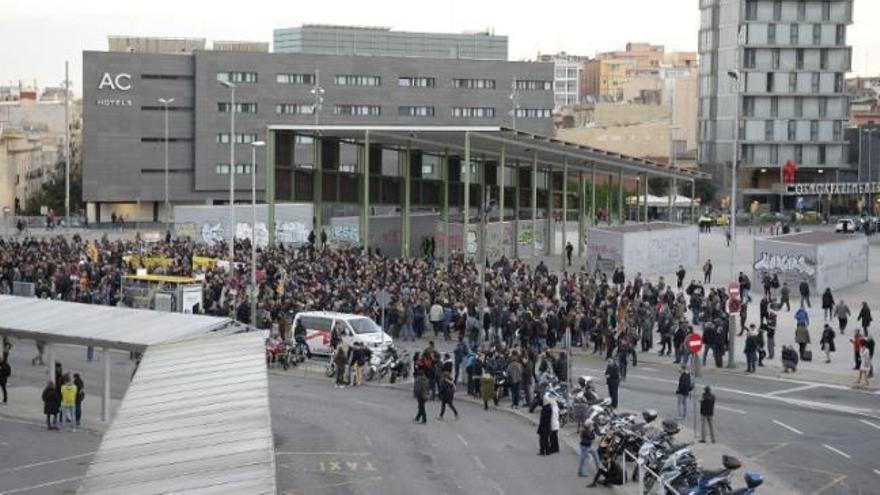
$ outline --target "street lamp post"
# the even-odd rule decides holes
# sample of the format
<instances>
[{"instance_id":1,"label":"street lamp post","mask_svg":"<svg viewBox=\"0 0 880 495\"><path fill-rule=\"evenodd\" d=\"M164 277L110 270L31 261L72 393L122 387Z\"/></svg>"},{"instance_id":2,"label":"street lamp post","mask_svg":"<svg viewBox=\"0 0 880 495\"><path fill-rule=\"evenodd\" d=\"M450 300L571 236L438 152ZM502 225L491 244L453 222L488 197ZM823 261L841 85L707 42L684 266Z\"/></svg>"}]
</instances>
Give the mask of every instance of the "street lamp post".
<instances>
[{"instance_id":1,"label":"street lamp post","mask_svg":"<svg viewBox=\"0 0 880 495\"><path fill-rule=\"evenodd\" d=\"M491 199L489 191L487 190L480 217L480 237L479 270L480 302L481 306L478 318L482 324L488 304L486 297L485 276L487 261L487 251L486 247L488 218L495 207L495 200Z\"/></svg>"},{"instance_id":2,"label":"street lamp post","mask_svg":"<svg viewBox=\"0 0 880 495\"><path fill-rule=\"evenodd\" d=\"M71 155L70 136L69 107L70 84L69 75L69 63L65 60L65 79L64 83L65 89L65 150L64 154L65 162L65 225L69 230L70 226L70 153Z\"/></svg>"},{"instance_id":3,"label":"street lamp post","mask_svg":"<svg viewBox=\"0 0 880 495\"><path fill-rule=\"evenodd\" d=\"M251 181L252 205L252 223L251 246L251 324L255 329L257 325L257 297L258 293L256 277L256 255L257 247L256 243L257 223L256 200L256 148L265 146L265 141L256 141L252 143Z\"/></svg>"},{"instance_id":4,"label":"street lamp post","mask_svg":"<svg viewBox=\"0 0 880 495\"><path fill-rule=\"evenodd\" d=\"M737 248L736 218L737 184L739 153L739 119L740 103L739 99L740 73L738 69L727 72L734 85L734 111L733 134L733 148L731 170L732 177L731 181L730 214L729 224L731 244L730 249L730 259L729 272L731 285L736 279L736 269L735 264ZM727 368L736 368L735 359L736 319L735 313L730 313L729 318L728 351L728 359ZM742 302L747 305L747 300Z\"/></svg>"},{"instance_id":5,"label":"street lamp post","mask_svg":"<svg viewBox=\"0 0 880 495\"><path fill-rule=\"evenodd\" d=\"M234 198L235 176L235 115L236 111L235 102L235 95L236 85L228 81L220 81L220 84L230 90L230 133L229 137L230 147L230 153L229 174L230 178L229 185L229 223L230 227L229 244L229 273L232 274L234 270L234 257L235 221Z\"/></svg>"},{"instance_id":6,"label":"street lamp post","mask_svg":"<svg viewBox=\"0 0 880 495\"><path fill-rule=\"evenodd\" d=\"M512 84L512 91L508 98L511 100L512 110L511 109L512 122L512 128L515 132L517 125L517 114L520 107L519 100L519 95L517 85L517 80L518 79L514 78Z\"/></svg>"},{"instance_id":7,"label":"street lamp post","mask_svg":"<svg viewBox=\"0 0 880 495\"><path fill-rule=\"evenodd\" d=\"M168 117L169 105L175 101L174 98L159 98L158 101L164 106L164 200L166 224L166 228L169 232L171 227L170 225L171 213L169 199L169 151L168 147L169 139L169 132Z\"/></svg>"}]
</instances>

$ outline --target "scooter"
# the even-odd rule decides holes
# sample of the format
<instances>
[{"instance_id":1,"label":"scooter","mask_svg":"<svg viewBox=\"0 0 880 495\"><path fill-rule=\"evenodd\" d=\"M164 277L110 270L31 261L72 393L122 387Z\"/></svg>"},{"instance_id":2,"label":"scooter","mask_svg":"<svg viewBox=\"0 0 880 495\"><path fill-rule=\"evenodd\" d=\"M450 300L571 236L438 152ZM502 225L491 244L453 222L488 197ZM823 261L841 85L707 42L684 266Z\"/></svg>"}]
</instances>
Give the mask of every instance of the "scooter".
<instances>
[{"instance_id":1,"label":"scooter","mask_svg":"<svg viewBox=\"0 0 880 495\"><path fill-rule=\"evenodd\" d=\"M757 491L755 489L763 483L764 479L762 474L755 472L747 472L744 476L747 488L740 488L731 492L731 495L757 495Z\"/></svg>"},{"instance_id":2,"label":"scooter","mask_svg":"<svg viewBox=\"0 0 880 495\"><path fill-rule=\"evenodd\" d=\"M404 350L399 355L390 365L390 374L389 379L390 383L395 383L398 378L406 379L409 375L411 366L411 360L408 351Z\"/></svg>"},{"instance_id":3,"label":"scooter","mask_svg":"<svg viewBox=\"0 0 880 495\"><path fill-rule=\"evenodd\" d=\"M687 495L726 495L731 491L730 480L730 474L741 467L741 462L735 457L724 455L722 458L723 469L717 470L703 470L696 485L692 487L687 491Z\"/></svg>"}]
</instances>

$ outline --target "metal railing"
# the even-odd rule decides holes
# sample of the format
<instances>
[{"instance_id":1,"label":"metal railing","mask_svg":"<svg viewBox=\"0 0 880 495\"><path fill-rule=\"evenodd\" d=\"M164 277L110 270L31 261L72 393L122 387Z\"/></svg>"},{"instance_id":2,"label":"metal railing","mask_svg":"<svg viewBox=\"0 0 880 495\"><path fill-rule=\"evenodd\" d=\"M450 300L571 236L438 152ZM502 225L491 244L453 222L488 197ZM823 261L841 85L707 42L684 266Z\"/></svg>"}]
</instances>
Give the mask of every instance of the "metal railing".
<instances>
[{"instance_id":1,"label":"metal railing","mask_svg":"<svg viewBox=\"0 0 880 495\"><path fill-rule=\"evenodd\" d=\"M639 495L647 495L645 481L647 476L651 476L655 480L652 486L653 489L651 493L670 494L680 495L678 491L668 483L664 481L660 475L646 466L644 460L624 449L622 457L622 468L624 485L622 489L627 493L635 493ZM628 480L627 474L627 462L628 458L638 466L638 475L637 482L635 486L636 491L632 492L627 484ZM666 490L661 490L662 486Z\"/></svg>"}]
</instances>

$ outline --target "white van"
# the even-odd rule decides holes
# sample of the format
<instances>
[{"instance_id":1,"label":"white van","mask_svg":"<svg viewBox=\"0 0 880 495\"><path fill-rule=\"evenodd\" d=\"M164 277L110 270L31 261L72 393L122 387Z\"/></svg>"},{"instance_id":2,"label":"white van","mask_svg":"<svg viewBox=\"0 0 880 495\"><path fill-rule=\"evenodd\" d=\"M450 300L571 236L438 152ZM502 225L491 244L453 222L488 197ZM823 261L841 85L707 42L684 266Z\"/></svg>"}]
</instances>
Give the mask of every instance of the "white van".
<instances>
[{"instance_id":1,"label":"white van","mask_svg":"<svg viewBox=\"0 0 880 495\"><path fill-rule=\"evenodd\" d=\"M357 342L361 342L366 346L374 350L379 350L391 344L392 340L391 336L384 332L371 318L360 315L342 313L318 311L306 311L297 314L291 328L291 336L300 320L306 330L306 341L311 353L321 355L331 355L331 331L336 325L342 329L342 345L348 347Z\"/></svg>"}]
</instances>

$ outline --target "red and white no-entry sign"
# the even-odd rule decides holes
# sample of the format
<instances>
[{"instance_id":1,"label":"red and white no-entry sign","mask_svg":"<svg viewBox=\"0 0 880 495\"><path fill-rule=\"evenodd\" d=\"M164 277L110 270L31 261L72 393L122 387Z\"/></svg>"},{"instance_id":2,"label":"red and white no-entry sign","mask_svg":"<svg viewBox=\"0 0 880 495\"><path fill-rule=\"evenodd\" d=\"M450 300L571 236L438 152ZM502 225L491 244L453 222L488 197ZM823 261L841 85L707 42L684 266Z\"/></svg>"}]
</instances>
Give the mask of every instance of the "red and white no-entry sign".
<instances>
[{"instance_id":1,"label":"red and white no-entry sign","mask_svg":"<svg viewBox=\"0 0 880 495\"><path fill-rule=\"evenodd\" d=\"M695 354L699 353L702 348L702 338L701 334L697 333L692 333L687 337L686 342L686 346L690 353Z\"/></svg>"}]
</instances>

